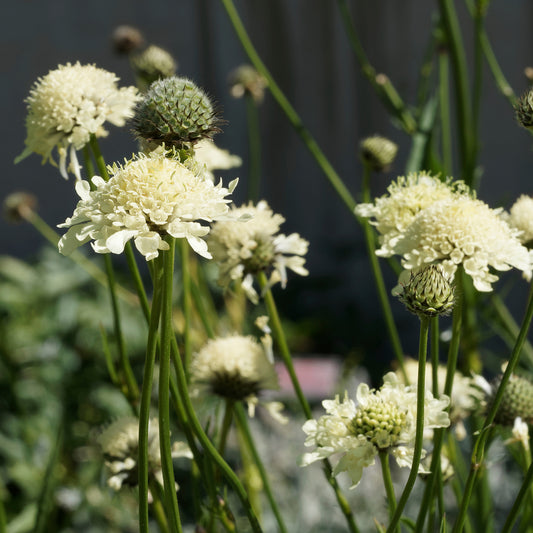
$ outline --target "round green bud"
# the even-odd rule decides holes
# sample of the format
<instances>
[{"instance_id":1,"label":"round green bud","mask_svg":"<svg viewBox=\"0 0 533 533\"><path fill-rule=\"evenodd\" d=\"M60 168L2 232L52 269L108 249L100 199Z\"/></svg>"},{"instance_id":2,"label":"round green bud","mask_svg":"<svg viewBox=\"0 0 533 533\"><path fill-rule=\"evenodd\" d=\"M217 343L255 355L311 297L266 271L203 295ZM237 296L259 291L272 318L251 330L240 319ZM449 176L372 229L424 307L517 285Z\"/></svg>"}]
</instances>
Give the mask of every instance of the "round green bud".
<instances>
[{"instance_id":1,"label":"round green bud","mask_svg":"<svg viewBox=\"0 0 533 533\"><path fill-rule=\"evenodd\" d=\"M501 403L496 414L495 421L499 425L512 426L516 418L519 417L525 422L529 424L533 424L533 383L527 379L521 376L512 374L505 388ZM492 385L493 391L497 391L502 377L498 377Z\"/></svg>"},{"instance_id":2,"label":"round green bud","mask_svg":"<svg viewBox=\"0 0 533 533\"><path fill-rule=\"evenodd\" d=\"M420 316L430 317L447 314L452 310L454 303L454 287L444 272L440 265L429 265L414 270L410 272L408 281L403 285L401 276L399 285L393 289L393 294L398 297L402 301L409 311Z\"/></svg>"},{"instance_id":3,"label":"round green bud","mask_svg":"<svg viewBox=\"0 0 533 533\"><path fill-rule=\"evenodd\" d=\"M138 104L133 121L133 129L138 137L152 143L180 148L185 148L204 138L210 138L220 130L217 126L220 121L209 97L189 79L174 76L156 81L151 85L143 100Z\"/></svg>"},{"instance_id":4,"label":"round green bud","mask_svg":"<svg viewBox=\"0 0 533 533\"><path fill-rule=\"evenodd\" d=\"M131 64L137 78L139 86L144 90L157 80L173 76L177 69L177 63L171 54L165 50L155 45L151 45L142 52L131 57Z\"/></svg>"},{"instance_id":5,"label":"round green bud","mask_svg":"<svg viewBox=\"0 0 533 533\"><path fill-rule=\"evenodd\" d=\"M393 162L397 154L398 146L393 142L386 138L379 136L365 138L360 144L360 156L364 164L369 166L373 171L384 171L388 169Z\"/></svg>"},{"instance_id":6,"label":"round green bud","mask_svg":"<svg viewBox=\"0 0 533 533\"><path fill-rule=\"evenodd\" d=\"M515 106L516 117L518 121L524 128L529 129L533 129L533 89L528 92L523 94L518 100Z\"/></svg>"}]
</instances>

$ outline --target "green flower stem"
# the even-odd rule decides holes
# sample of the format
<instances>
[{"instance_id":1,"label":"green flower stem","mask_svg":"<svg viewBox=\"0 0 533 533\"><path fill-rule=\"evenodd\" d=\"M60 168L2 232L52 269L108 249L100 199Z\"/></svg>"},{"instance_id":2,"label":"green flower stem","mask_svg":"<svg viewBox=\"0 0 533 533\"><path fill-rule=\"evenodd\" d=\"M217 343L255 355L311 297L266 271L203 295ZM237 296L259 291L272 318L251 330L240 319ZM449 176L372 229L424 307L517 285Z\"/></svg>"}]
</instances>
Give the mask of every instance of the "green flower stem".
<instances>
[{"instance_id":1,"label":"green flower stem","mask_svg":"<svg viewBox=\"0 0 533 533\"><path fill-rule=\"evenodd\" d=\"M397 505L394 515L386 532L391 533L397 529L401 516L417 478L422 452L424 425L425 389L426 361L427 351L428 335L430 320L427 316L420 316L420 330L418 354L417 398L416 430L412 466L409 476Z\"/></svg>"},{"instance_id":2,"label":"green flower stem","mask_svg":"<svg viewBox=\"0 0 533 533\"><path fill-rule=\"evenodd\" d=\"M268 88L276 101L297 133L301 138L319 166L326 176L330 183L351 212L353 213L356 203L353 197L316 142L304 125L293 107L283 93L260 58L251 41L247 33L235 7L233 0L220 0L225 8L236 34L251 62L255 68L268 82Z\"/></svg>"},{"instance_id":3,"label":"green flower stem","mask_svg":"<svg viewBox=\"0 0 533 533\"><path fill-rule=\"evenodd\" d=\"M218 467L234 490L240 500L247 515L249 522L254 533L262 533L261 527L252 507L248 496L241 482L231 468L219 453L217 449L210 440L202 427L196 415L188 393L188 387L184 367L178 349L177 343L174 338L171 345L171 354L174 367L176 372L177 384L177 393L181 401L185 415L189 426L200 442L205 452L209 457Z\"/></svg>"},{"instance_id":4,"label":"green flower stem","mask_svg":"<svg viewBox=\"0 0 533 533\"><path fill-rule=\"evenodd\" d=\"M102 345L102 349L106 363L106 366L112 383L116 386L120 388L120 380L114 364L112 355L110 349L106 331L102 323L99 326Z\"/></svg>"},{"instance_id":5,"label":"green flower stem","mask_svg":"<svg viewBox=\"0 0 533 533\"><path fill-rule=\"evenodd\" d=\"M110 180L109 179L109 175L106 164L100 149L98 141L94 133L90 138L89 144L93 154L100 177L106 181Z\"/></svg>"},{"instance_id":6,"label":"green flower stem","mask_svg":"<svg viewBox=\"0 0 533 533\"><path fill-rule=\"evenodd\" d=\"M437 316L431 318L430 325L430 353L432 376L432 395L437 398L440 394L438 380L439 354L439 344L440 338L439 319Z\"/></svg>"},{"instance_id":7,"label":"green flower stem","mask_svg":"<svg viewBox=\"0 0 533 533\"><path fill-rule=\"evenodd\" d=\"M248 199L255 204L259 201L260 197L261 160L261 146L258 107L254 98L249 92L245 92L246 111L247 119L248 138L249 148L249 168Z\"/></svg>"},{"instance_id":8,"label":"green flower stem","mask_svg":"<svg viewBox=\"0 0 533 533\"><path fill-rule=\"evenodd\" d=\"M405 104L388 78L382 74L378 75L375 70L369 62L365 52L358 37L349 12L348 4L346 0L338 0L337 3L343 24L353 50L360 65L361 70L372 86L378 96L385 106L400 123L402 127L407 133L411 134L415 132L417 127L416 120L409 111Z\"/></svg>"},{"instance_id":9,"label":"green flower stem","mask_svg":"<svg viewBox=\"0 0 533 533\"><path fill-rule=\"evenodd\" d=\"M182 238L179 242L181 262L182 286L182 306L184 318L184 333L183 337L184 343L184 355L185 369L188 376L192 357L191 338L191 317L192 313L191 290L191 279L189 266L190 260L189 245L186 239Z\"/></svg>"},{"instance_id":10,"label":"green flower stem","mask_svg":"<svg viewBox=\"0 0 533 533\"><path fill-rule=\"evenodd\" d=\"M231 428L233 417L233 409L234 401L227 398L225 402L224 415L220 431L219 438L218 450L221 456L224 456L227 440L228 435Z\"/></svg>"},{"instance_id":11,"label":"green flower stem","mask_svg":"<svg viewBox=\"0 0 533 533\"><path fill-rule=\"evenodd\" d=\"M139 527L140 533L149 533L148 496L149 483L148 460L148 441L151 399L154 368L158 345L158 334L161 311L163 266L161 255L155 260L154 294L151 311L149 311L149 327L146 352L139 417L139 442L138 459L139 493Z\"/></svg>"},{"instance_id":12,"label":"green flower stem","mask_svg":"<svg viewBox=\"0 0 533 533\"><path fill-rule=\"evenodd\" d=\"M474 444L469 475L465 487L465 492L456 522L453 529L453 533L459 533L462 529L473 490L475 482L484 458L485 445L491 432L490 430L503 397L506 386L518 363L520 358L522 348L529 330L530 324L533 317L533 285L530 286L528 303L519 334L505 370L489 410L485 418L482 430L479 433Z\"/></svg>"},{"instance_id":13,"label":"green flower stem","mask_svg":"<svg viewBox=\"0 0 533 533\"><path fill-rule=\"evenodd\" d=\"M151 493L153 497L153 501L151 504L151 509L152 513L155 518L158 525L161 533L169 533L168 524L164 510L161 500L160 487L158 483L153 479L151 479L149 484Z\"/></svg>"},{"instance_id":14,"label":"green flower stem","mask_svg":"<svg viewBox=\"0 0 533 533\"><path fill-rule=\"evenodd\" d=\"M143 314L146 320L149 321L150 311L150 307L144 286L137 264L133 250L130 242L127 242L124 249L127 262L134 284Z\"/></svg>"},{"instance_id":15,"label":"green flower stem","mask_svg":"<svg viewBox=\"0 0 533 533\"><path fill-rule=\"evenodd\" d=\"M306 419L312 419L312 413L306 398L301 388L293 365L292 358L281 323L275 302L271 291L268 287L268 282L264 272L258 272L257 279L262 291L273 334L278 346L282 360L288 372L299 403ZM358 529L355 523L351 509L338 484L332 473L331 465L326 458L323 462L325 474L336 495L337 501L347 521L349 529L352 533L356 533Z\"/></svg>"},{"instance_id":16,"label":"green flower stem","mask_svg":"<svg viewBox=\"0 0 533 533\"><path fill-rule=\"evenodd\" d=\"M388 501L389 517L392 521L396 508L396 499L391 475L389 457L388 451L379 449L379 455L383 479ZM398 531L397 527L394 531Z\"/></svg>"},{"instance_id":17,"label":"green flower stem","mask_svg":"<svg viewBox=\"0 0 533 533\"><path fill-rule=\"evenodd\" d=\"M193 281L191 284L191 293L194 304L204 328L208 338L212 339L215 338L215 332L211 325L208 315L204 300L201 293L198 285Z\"/></svg>"},{"instance_id":18,"label":"green flower stem","mask_svg":"<svg viewBox=\"0 0 533 533\"><path fill-rule=\"evenodd\" d=\"M447 175L453 174L453 155L451 125L451 120L449 86L449 56L446 48L442 47L438 57L439 75L439 97L442 155L444 169Z\"/></svg>"},{"instance_id":19,"label":"green flower stem","mask_svg":"<svg viewBox=\"0 0 533 533\"><path fill-rule=\"evenodd\" d=\"M263 488L277 522L280 533L287 533L287 529L272 491L266 470L255 445L248 423L246 414L241 403L234 404L234 412L237 424L240 434L244 437L244 441L248 449L259 472L263 484Z\"/></svg>"},{"instance_id":20,"label":"green flower stem","mask_svg":"<svg viewBox=\"0 0 533 533\"><path fill-rule=\"evenodd\" d=\"M161 453L161 465L163 474L165 505L171 533L181 533L182 530L176 493L172 458L171 454L169 408L170 370L170 360L171 340L174 335L172 324L172 292L174 267L175 239L168 237L165 239L169 245L169 250L163 252L164 270L162 281L162 305L160 331L161 343L159 377L159 430Z\"/></svg>"},{"instance_id":21,"label":"green flower stem","mask_svg":"<svg viewBox=\"0 0 533 533\"><path fill-rule=\"evenodd\" d=\"M3 500L3 496L4 495L0 496L0 533L7 533L7 522L4 504Z\"/></svg>"},{"instance_id":22,"label":"green flower stem","mask_svg":"<svg viewBox=\"0 0 533 533\"><path fill-rule=\"evenodd\" d=\"M501 533L510 533L517 518L521 507L526 499L527 495L531 492L531 488L533 481L533 463L528 469L521 486L519 492L507 517Z\"/></svg>"},{"instance_id":23,"label":"green flower stem","mask_svg":"<svg viewBox=\"0 0 533 533\"><path fill-rule=\"evenodd\" d=\"M458 148L461 166L461 174L466 184L471 185L474 177L475 151L474 141L471 135L472 129L472 118L470 109L468 76L465 51L462 41L458 19L453 0L439 0L440 11L450 53L454 75L455 94L457 110L457 118L459 143Z\"/></svg>"},{"instance_id":24,"label":"green flower stem","mask_svg":"<svg viewBox=\"0 0 533 533\"><path fill-rule=\"evenodd\" d=\"M398 331L396 327L382 273L375 251L375 240L373 231L371 225L365 217L362 222L368 254L377 289L380 302L387 329L394 353L399 363L401 371L405 381L408 382L408 378L405 369L404 353ZM370 202L370 176L371 170L369 165L363 162L362 201L366 203Z\"/></svg>"}]
</instances>

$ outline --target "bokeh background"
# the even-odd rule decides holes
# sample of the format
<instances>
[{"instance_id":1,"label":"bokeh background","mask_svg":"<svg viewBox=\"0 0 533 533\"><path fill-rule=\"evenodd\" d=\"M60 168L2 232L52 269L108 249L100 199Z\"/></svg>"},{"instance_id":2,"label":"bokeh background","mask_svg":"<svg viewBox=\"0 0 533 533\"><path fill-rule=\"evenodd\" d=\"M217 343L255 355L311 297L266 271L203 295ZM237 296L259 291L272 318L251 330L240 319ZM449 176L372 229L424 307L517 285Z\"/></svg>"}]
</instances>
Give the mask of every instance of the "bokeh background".
<instances>
[{"instance_id":1,"label":"bokeh background","mask_svg":"<svg viewBox=\"0 0 533 533\"><path fill-rule=\"evenodd\" d=\"M127 59L113 52L110 35L118 25L129 24L141 29L148 44L156 44L172 52L179 62L178 74L190 77L212 95L220 105L227 124L216 143L245 159L242 168L221 174L226 180L240 175L242 182L235 196L238 203L245 199L247 168L247 140L244 102L230 97L226 80L230 71L247 60L219 0L132 1L20 0L4 3L0 44L2 79L2 142L3 178L0 182L0 197L22 189L38 196L40 215L53 227L71 214L77 199L71 183L64 181L54 167L40 165L40 158L34 154L14 167L13 160L24 148L25 99L34 81L62 62L93 63L118 74L123 84L135 83ZM390 349L383 333L360 226L340 201L268 92L260 110L262 149L262 196L286 218L285 233L296 231L309 240L309 278L292 277L286 291L279 294L286 317L296 322L307 323L313 339L302 342L301 350L326 353L371 352L382 362ZM410 144L408 136L394 126L356 64L334 1L314 0L242 0L235 3L260 55L349 189L357 197L362 175L356 149L361 138L375 133L391 137L400 147L399 157L390 172L377 176L372 184L375 194L382 194L389 181L403 172ZM420 67L429 37L434 4L420 0L350 1L354 22L375 69L388 75L407 103L414 102ZM498 93L489 72L485 69L479 162L483 173L479 196L491 204L509 207L520 193L532 193L531 176L533 156L530 134L518 127L508 101ZM525 0L492 1L487 18L487 30L501 66L515 92L520 93L529 86L523 69L533 63L533 5ZM0 221L0 252L31 261L45 243L30 225L13 225ZM113 129L102 145L107 162L120 161L137 149L128 129ZM416 319L405 314L398 303L392 303L404 329L416 328ZM468 48L472 25L465 11L459 11ZM386 282L392 287L396 281L389 275Z\"/></svg>"}]
</instances>

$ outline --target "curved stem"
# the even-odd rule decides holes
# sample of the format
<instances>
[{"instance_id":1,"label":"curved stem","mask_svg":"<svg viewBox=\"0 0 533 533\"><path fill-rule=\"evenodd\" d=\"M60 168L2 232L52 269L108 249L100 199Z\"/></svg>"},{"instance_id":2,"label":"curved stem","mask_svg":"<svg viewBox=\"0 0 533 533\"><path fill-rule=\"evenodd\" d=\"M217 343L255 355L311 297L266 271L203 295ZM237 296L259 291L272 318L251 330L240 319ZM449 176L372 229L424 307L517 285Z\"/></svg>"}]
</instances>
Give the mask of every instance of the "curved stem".
<instances>
[{"instance_id":1,"label":"curved stem","mask_svg":"<svg viewBox=\"0 0 533 533\"><path fill-rule=\"evenodd\" d=\"M222 425L220 432L219 439L218 450L221 456L225 455L224 454L228 435L231 428L233 416L233 411L234 401L232 400L226 399L225 404L224 415Z\"/></svg>"},{"instance_id":2,"label":"curved stem","mask_svg":"<svg viewBox=\"0 0 533 533\"><path fill-rule=\"evenodd\" d=\"M379 450L379 454L383 480L387 496L390 519L392 520L396 509L396 499L393 486L390 468L389 455L387 450Z\"/></svg>"},{"instance_id":3,"label":"curved stem","mask_svg":"<svg viewBox=\"0 0 533 533\"><path fill-rule=\"evenodd\" d=\"M501 533L510 533L515 522L518 516L519 510L525 499L527 495L531 490L531 488L533 481L533 464L529 466L518 494L510 511L503 527Z\"/></svg>"},{"instance_id":4,"label":"curved stem","mask_svg":"<svg viewBox=\"0 0 533 533\"><path fill-rule=\"evenodd\" d=\"M391 533L396 530L398 524L405 506L416 481L418 474L418 470L422 454L423 437L424 427L424 416L425 396L426 390L425 385L427 345L429 326L429 318L421 315L420 320L420 331L418 355L419 359L418 365L417 394L416 431L412 465L410 473L392 519L386 533Z\"/></svg>"}]
</instances>

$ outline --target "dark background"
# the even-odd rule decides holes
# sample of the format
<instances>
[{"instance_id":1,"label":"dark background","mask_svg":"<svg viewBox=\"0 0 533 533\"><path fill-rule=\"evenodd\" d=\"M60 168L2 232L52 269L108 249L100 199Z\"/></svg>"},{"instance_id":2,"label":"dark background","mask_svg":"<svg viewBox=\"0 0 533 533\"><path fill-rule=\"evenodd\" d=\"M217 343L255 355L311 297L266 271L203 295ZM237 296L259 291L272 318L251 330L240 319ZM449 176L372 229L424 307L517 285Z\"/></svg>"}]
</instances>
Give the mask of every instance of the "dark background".
<instances>
[{"instance_id":1,"label":"dark background","mask_svg":"<svg viewBox=\"0 0 533 533\"><path fill-rule=\"evenodd\" d=\"M34 154L14 167L12 161L24 148L25 97L36 78L67 62L92 63L118 74L123 85L135 83L127 59L112 52L111 35L116 26L127 23L141 29L147 42L162 46L174 54L179 63L178 74L192 78L218 100L228 124L216 143L245 158L243 168L223 174L226 180L237 175L243 180L235 195L237 204L244 200L247 150L245 103L229 96L226 78L231 70L247 61L219 0L132 1L20 0L4 3L0 44L2 79L2 156L4 171L0 186L0 197L22 189L36 194L39 200L39 213L53 227L71 214L77 200L72 183L64 181L54 167L40 164L40 157ZM359 225L340 201L268 92L260 111L262 146L262 196L287 219L283 232L298 232L311 242L307 263L311 275L307 278L291 277L286 292L277 291L287 316L302 323L309 320L314 339L308 349L327 352L376 349L384 358L388 352ZM235 2L259 54L351 192L357 197L362 170L357 157L357 145L362 138L379 132L400 145L399 158L389 173L374 178L374 194L381 194L390 180L402 173L409 148L409 137L394 126L356 65L333 0L248 0ZM419 68L430 32L433 3L422 0L351 1L352 14L364 46L377 71L387 73L406 102L414 102ZM490 204L509 207L520 193L533 193L531 170L533 159L531 136L517 126L508 101L498 93L489 72L485 69L479 162L484 170L479 196ZM518 95L528 87L523 68L533 63L532 3L524 0L493 1L487 17L487 30L505 75ZM0 252L31 260L45 242L29 225L14 226L0 221ZM100 144L108 163L129 156L137 148L128 130L110 127L110 136ZM400 305L394 302L394 310L407 330L416 326L416 318L406 315ZM464 12L460 12L466 45L470 46L473 26ZM396 281L389 275L387 281L391 288Z\"/></svg>"}]
</instances>

